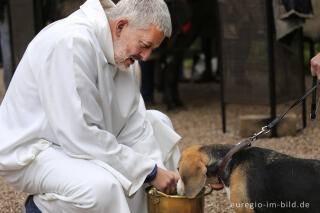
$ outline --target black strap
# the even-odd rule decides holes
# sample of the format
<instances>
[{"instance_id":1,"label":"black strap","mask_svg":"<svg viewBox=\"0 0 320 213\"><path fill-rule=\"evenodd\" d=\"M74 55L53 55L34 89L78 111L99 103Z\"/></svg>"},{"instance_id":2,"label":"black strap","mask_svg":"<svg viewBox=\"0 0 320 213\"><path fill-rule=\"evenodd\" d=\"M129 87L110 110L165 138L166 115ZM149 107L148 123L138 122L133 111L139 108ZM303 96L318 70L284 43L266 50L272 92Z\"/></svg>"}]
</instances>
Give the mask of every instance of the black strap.
<instances>
[{"instance_id":1,"label":"black strap","mask_svg":"<svg viewBox=\"0 0 320 213\"><path fill-rule=\"evenodd\" d=\"M251 146L251 141L247 140L245 140L237 144L232 148L230 149L223 159L219 166L218 172L217 174L220 179L220 181L224 179L225 177L225 173L224 173L227 166L229 162L235 153L236 153L250 146Z\"/></svg>"},{"instance_id":2,"label":"black strap","mask_svg":"<svg viewBox=\"0 0 320 213\"><path fill-rule=\"evenodd\" d=\"M283 113L272 121L272 122L268 124L267 128L270 129L271 129L281 121L281 120L288 112L289 111L298 104L302 101L314 91L317 87L317 85L314 86L309 90L294 103Z\"/></svg>"}]
</instances>

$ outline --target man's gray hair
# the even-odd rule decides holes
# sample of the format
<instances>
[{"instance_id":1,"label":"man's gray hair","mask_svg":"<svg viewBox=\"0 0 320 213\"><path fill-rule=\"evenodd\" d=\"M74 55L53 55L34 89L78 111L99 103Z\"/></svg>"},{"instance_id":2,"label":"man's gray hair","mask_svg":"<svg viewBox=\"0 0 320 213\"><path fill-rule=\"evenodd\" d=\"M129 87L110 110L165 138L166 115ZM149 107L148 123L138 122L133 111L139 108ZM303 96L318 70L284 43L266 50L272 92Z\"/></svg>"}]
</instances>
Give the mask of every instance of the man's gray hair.
<instances>
[{"instance_id":1,"label":"man's gray hair","mask_svg":"<svg viewBox=\"0 0 320 213\"><path fill-rule=\"evenodd\" d=\"M148 29L150 26L150 24L155 24L159 29L159 30L163 31L166 37L170 37L172 32L172 28L170 14L167 6L164 0L120 0L115 6L104 10L105 11L109 19L114 20L121 19L119 18L124 18L128 19L129 24L134 27L138 29Z\"/></svg>"}]
</instances>

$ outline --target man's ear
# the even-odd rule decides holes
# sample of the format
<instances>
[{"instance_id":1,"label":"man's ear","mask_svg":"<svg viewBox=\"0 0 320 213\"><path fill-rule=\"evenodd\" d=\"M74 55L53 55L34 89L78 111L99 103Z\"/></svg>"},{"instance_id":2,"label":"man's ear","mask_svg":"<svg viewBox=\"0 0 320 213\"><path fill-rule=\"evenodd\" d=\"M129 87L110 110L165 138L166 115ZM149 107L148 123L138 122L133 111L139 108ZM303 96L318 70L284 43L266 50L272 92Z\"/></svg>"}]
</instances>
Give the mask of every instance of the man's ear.
<instances>
[{"instance_id":1,"label":"man's ear","mask_svg":"<svg viewBox=\"0 0 320 213\"><path fill-rule=\"evenodd\" d=\"M117 37L119 37L122 31L128 24L128 20L124 18L117 20L115 26L115 33Z\"/></svg>"}]
</instances>

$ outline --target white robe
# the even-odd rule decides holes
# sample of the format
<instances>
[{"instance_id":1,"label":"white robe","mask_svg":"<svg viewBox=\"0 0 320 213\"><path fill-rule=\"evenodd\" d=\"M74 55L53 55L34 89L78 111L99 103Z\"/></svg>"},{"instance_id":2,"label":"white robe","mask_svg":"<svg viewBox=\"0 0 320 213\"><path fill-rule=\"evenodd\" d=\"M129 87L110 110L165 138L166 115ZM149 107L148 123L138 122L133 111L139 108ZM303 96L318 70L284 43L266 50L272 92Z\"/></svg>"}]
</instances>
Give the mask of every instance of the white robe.
<instances>
[{"instance_id":1,"label":"white robe","mask_svg":"<svg viewBox=\"0 0 320 213\"><path fill-rule=\"evenodd\" d=\"M8 171L19 170L30 164L41 152L54 144L60 146L64 153L74 158L88 159L112 173L121 184L126 194L130 196L141 187L146 177L153 169L156 163L162 168L181 138L174 131L146 110L139 91L138 81L133 66L129 68L128 72L118 71L115 64L112 39L108 21L104 12L98 0L88 0L80 9L65 19L56 22L43 29L31 42L17 68L11 83L0 108L0 171ZM107 0L106 4L114 5Z\"/></svg>"}]
</instances>

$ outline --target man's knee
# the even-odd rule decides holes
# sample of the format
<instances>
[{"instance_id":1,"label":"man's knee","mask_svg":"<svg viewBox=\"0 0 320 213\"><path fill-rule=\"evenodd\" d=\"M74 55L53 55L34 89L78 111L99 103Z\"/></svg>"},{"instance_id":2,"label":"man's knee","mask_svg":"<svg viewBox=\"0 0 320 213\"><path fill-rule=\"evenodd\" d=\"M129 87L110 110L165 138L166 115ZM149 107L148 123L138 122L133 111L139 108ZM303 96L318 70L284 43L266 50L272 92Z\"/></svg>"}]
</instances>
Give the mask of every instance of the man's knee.
<instances>
[{"instance_id":1,"label":"man's knee","mask_svg":"<svg viewBox=\"0 0 320 213\"><path fill-rule=\"evenodd\" d=\"M103 209L110 209L111 206L116 206L119 201L122 200L126 200L125 195L122 187L120 183L116 179L112 177L113 178L107 177L109 178L96 178L92 180L91 181L87 187L88 187L88 194L86 195L88 203L87 203L89 208L93 207L100 210Z\"/></svg>"}]
</instances>

